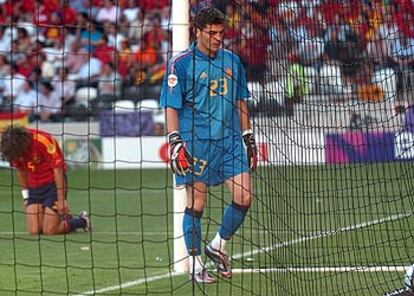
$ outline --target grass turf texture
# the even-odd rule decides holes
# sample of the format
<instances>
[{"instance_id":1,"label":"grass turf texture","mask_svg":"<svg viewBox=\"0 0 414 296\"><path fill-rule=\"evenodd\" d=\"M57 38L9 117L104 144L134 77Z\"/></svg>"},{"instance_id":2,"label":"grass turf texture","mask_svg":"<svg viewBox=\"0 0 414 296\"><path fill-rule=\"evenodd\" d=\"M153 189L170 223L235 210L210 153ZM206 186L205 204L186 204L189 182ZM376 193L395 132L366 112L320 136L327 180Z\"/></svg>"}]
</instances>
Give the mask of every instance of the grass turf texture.
<instances>
[{"instance_id":1,"label":"grass turf texture","mask_svg":"<svg viewBox=\"0 0 414 296\"><path fill-rule=\"evenodd\" d=\"M243 227L229 245L229 252L235 255L232 268L279 268L278 272L236 273L231 281L220 279L218 283L210 286L193 285L186 275L169 276L167 272L172 272L173 237L172 220L172 193L170 172L164 170L120 171L80 170L69 172L69 204L74 214L84 209L91 213L93 232L54 236L27 236L20 192L15 178L10 170L0 169L0 295L73 295L95 290L108 295L254 295L380 295L384 292L402 286L402 272L379 271L375 272L321 272L319 268L332 267L392 266L410 265L413 252L413 183L414 167L412 163L392 163L388 164L362 164L343 166L272 167L262 168L254 175L256 198ZM220 186L211 189L207 208L203 216L203 240L208 241L213 237L221 217L222 210L230 200L226 189ZM313 272L304 272L285 268L316 267ZM127 283L122 289L117 286Z\"/></svg>"}]
</instances>

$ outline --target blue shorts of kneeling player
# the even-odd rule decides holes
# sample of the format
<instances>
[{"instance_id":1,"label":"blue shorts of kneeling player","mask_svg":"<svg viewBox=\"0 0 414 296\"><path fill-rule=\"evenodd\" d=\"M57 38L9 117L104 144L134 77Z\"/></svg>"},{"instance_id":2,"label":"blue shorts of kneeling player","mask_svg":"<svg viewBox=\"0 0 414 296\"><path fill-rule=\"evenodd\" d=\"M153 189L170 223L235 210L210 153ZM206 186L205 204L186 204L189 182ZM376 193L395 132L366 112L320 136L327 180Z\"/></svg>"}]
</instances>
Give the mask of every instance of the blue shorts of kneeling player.
<instances>
[{"instance_id":1,"label":"blue shorts of kneeling player","mask_svg":"<svg viewBox=\"0 0 414 296\"><path fill-rule=\"evenodd\" d=\"M32 204L41 204L42 206L47 207L57 212L57 208L56 204L57 200L57 189L55 183L51 183L35 188L29 188L29 191L28 206ZM66 191L65 194L66 195Z\"/></svg>"},{"instance_id":2,"label":"blue shorts of kneeling player","mask_svg":"<svg viewBox=\"0 0 414 296\"><path fill-rule=\"evenodd\" d=\"M249 172L246 155L240 134L233 137L227 137L216 140L207 140L193 139L189 141L186 141L186 148L193 157L194 162L194 166L191 171L184 176L180 176L176 175L176 185L183 185L192 184L196 182L202 182L209 186L214 185L218 185L222 183L226 180L245 172Z\"/></svg>"}]
</instances>

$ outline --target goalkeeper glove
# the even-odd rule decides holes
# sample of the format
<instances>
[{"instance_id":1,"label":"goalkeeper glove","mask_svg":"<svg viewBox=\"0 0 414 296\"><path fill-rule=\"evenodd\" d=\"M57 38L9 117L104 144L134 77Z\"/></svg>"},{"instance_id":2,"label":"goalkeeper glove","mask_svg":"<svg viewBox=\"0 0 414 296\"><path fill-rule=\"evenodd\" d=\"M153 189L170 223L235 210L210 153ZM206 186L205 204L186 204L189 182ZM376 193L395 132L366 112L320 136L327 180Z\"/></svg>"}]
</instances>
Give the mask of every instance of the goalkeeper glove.
<instances>
[{"instance_id":1,"label":"goalkeeper glove","mask_svg":"<svg viewBox=\"0 0 414 296\"><path fill-rule=\"evenodd\" d=\"M192 163L192 158L191 154L187 151L185 147L182 139L180 135L177 131L173 131L168 134L169 145L170 165L172 172L180 176L184 176L189 170Z\"/></svg>"},{"instance_id":2,"label":"goalkeeper glove","mask_svg":"<svg viewBox=\"0 0 414 296\"><path fill-rule=\"evenodd\" d=\"M255 140L251 129L243 131L243 140L246 148L248 164L251 171L255 171L256 167L257 167L258 157L257 148Z\"/></svg>"}]
</instances>

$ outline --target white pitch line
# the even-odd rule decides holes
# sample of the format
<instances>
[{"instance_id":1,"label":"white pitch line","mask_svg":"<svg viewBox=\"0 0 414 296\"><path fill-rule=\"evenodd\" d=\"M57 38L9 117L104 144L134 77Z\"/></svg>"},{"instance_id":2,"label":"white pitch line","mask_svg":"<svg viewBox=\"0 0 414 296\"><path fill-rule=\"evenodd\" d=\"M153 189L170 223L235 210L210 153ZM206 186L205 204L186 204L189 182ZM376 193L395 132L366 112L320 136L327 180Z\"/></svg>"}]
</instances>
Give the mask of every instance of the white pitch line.
<instances>
[{"instance_id":1,"label":"white pitch line","mask_svg":"<svg viewBox=\"0 0 414 296\"><path fill-rule=\"evenodd\" d=\"M307 236L292 240L275 244L269 247L264 248L238 254L231 257L237 259L244 257L255 255L261 253L272 251L272 250L304 242L310 241L321 238L332 236L336 234L360 229L379 224L386 222L391 222L402 218L406 218L412 216L413 212L407 213L402 213L389 216L384 218L378 219L344 227L338 229L325 232L315 235L311 236Z\"/></svg>"},{"instance_id":2,"label":"white pitch line","mask_svg":"<svg viewBox=\"0 0 414 296\"><path fill-rule=\"evenodd\" d=\"M104 288L97 290L93 290L81 293L82 294L73 295L76 296L93 295L107 292L117 290L124 289L129 287L136 286L141 284L158 280L179 275L181 275L184 273L173 272L159 275L155 275L147 278L143 278L133 281L127 282L122 284Z\"/></svg>"},{"instance_id":3,"label":"white pitch line","mask_svg":"<svg viewBox=\"0 0 414 296\"><path fill-rule=\"evenodd\" d=\"M408 266L345 266L340 267L303 267L293 268L289 267L285 268L260 268L232 269L232 273L254 273L277 272L281 273L290 272L404 272Z\"/></svg>"},{"instance_id":4,"label":"white pitch line","mask_svg":"<svg viewBox=\"0 0 414 296\"><path fill-rule=\"evenodd\" d=\"M325 232L312 236L304 237L288 241L279 243L269 247L239 254L232 256L232 258L236 259L257 254L292 245L325 237L336 235L334 234L345 232L362 229L367 227L412 216L413 212L403 213L393 215L383 218L365 222L340 228L339 229ZM107 287L97 290L90 290L74 296L80 296L103 293L106 292L123 289L129 287L136 286L148 282L149 282L184 274L182 273L173 272L160 275L157 275ZM312 270L313 272L322 271L329 271L334 272L337 268L336 272L357 271L362 271L365 267L322 267L316 268L298 268L294 269L297 271L304 270L302 271ZM366 267L367 270L373 270L370 272L381 271L392 271L393 267L397 271L405 271L404 267L400 266L388 267L380 266L378 267ZM284 269L276 269L274 270L287 271L292 270L292 268L288 268ZM255 271L259 272L267 269L251 269L251 272ZM237 270L241 272L243 269Z\"/></svg>"}]
</instances>

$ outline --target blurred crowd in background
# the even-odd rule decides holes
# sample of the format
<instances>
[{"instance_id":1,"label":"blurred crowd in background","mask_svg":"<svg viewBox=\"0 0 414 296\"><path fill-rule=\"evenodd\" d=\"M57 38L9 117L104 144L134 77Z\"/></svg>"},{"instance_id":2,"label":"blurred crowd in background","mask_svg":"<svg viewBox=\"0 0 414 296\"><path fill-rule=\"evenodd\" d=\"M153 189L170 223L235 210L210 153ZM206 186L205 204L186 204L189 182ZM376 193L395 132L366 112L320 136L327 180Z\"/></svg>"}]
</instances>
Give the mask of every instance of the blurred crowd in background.
<instances>
[{"instance_id":1,"label":"blurred crowd in background","mask_svg":"<svg viewBox=\"0 0 414 296\"><path fill-rule=\"evenodd\" d=\"M172 45L171 6L168 0L151 1L147 0L73 0L69 1L55 0L2 0L0 7L0 47L0 91L2 112L21 111L30 112L30 120L53 121L86 119L87 112L82 113L82 106L96 115L100 110L110 108L114 102L119 99L137 101L144 99L158 100L158 96L167 61L171 54ZM265 32L260 36L253 33L254 24L248 21L255 10L260 11L250 2L240 5L229 2L222 8L229 18L229 28L225 46L233 47L240 53L249 69L251 80L264 75L265 61L266 54L262 55L256 52L256 48L266 51L268 42ZM208 1L190 1L191 17L201 6L215 4ZM262 25L264 16L257 17ZM256 71L259 75L252 74Z\"/></svg>"},{"instance_id":2,"label":"blurred crowd in background","mask_svg":"<svg viewBox=\"0 0 414 296\"><path fill-rule=\"evenodd\" d=\"M2 112L29 112L30 120L53 121L83 120L113 106L117 100L130 100L135 103L144 100L157 100L167 61L171 55L172 45L171 2L166 0L0 0L0 99ZM224 46L236 52L245 64L249 86L260 87L267 100L274 100L276 106L288 106L302 100L307 95L316 94L334 100L344 100L354 98L371 101L385 100L389 91L409 90L411 83L411 71L414 64L414 3L409 0L368 1L338 0L240 0L204 1L190 0L191 17L202 5L214 5L223 11L227 18ZM386 87L376 80L384 78L396 77L385 81L396 86ZM403 96L392 95L398 100L406 100Z\"/></svg>"}]
</instances>

